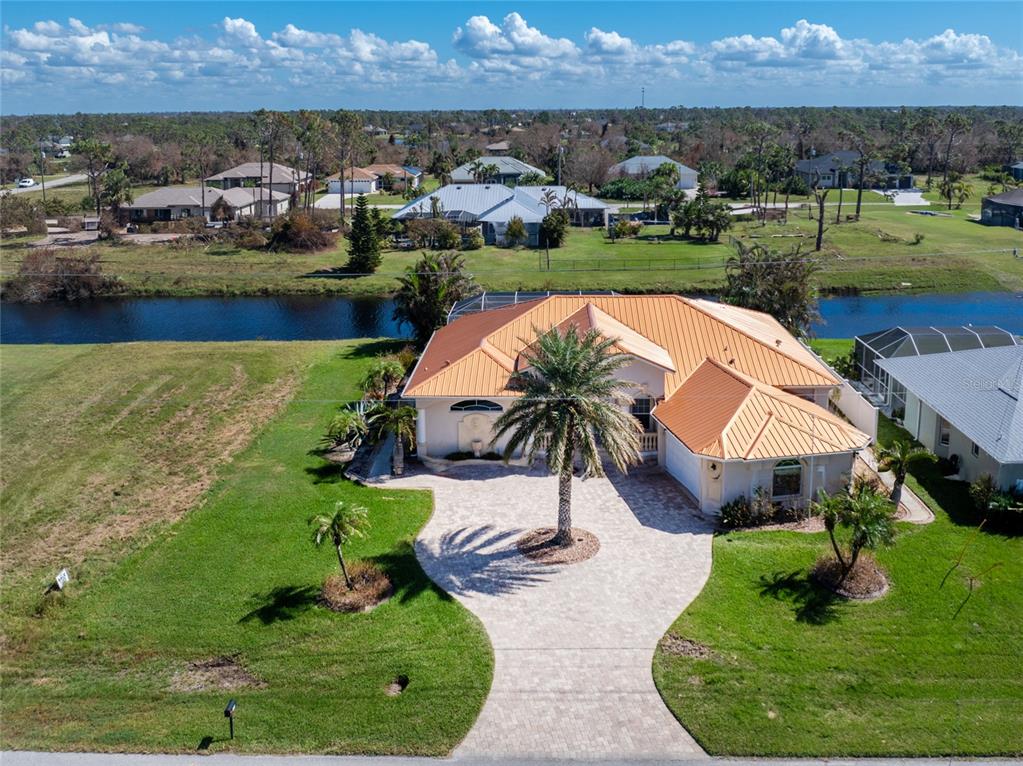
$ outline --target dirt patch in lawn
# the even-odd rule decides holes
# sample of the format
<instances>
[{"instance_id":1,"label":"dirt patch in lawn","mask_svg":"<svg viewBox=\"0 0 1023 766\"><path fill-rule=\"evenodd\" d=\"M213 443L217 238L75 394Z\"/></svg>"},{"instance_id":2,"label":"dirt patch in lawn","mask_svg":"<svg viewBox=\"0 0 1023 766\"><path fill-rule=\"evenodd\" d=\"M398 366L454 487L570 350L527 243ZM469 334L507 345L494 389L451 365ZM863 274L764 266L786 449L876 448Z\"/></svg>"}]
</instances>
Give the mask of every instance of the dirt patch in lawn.
<instances>
[{"instance_id":1,"label":"dirt patch in lawn","mask_svg":"<svg viewBox=\"0 0 1023 766\"><path fill-rule=\"evenodd\" d=\"M248 445L255 433L290 400L298 384L297 376L290 375L259 387L248 396L242 395L249 379L241 365L234 366L231 380L209 388L198 400L181 408L157 428L140 448L146 450L146 479L133 475L98 473L90 477L83 491L82 505L92 510L76 519L63 519L23 545L16 556L4 555L5 571L16 565L34 567L53 561L66 562L72 570L95 552L120 543L141 541L149 529L175 522L196 505L213 482L220 467ZM159 408L151 406L145 416L156 416ZM139 409L139 403L133 402L129 409Z\"/></svg>"},{"instance_id":2,"label":"dirt patch in lawn","mask_svg":"<svg viewBox=\"0 0 1023 766\"><path fill-rule=\"evenodd\" d=\"M672 632L668 632L660 641L660 647L665 653L673 655L699 659L704 659L710 657L712 653L711 649L705 645Z\"/></svg>"},{"instance_id":3,"label":"dirt patch in lawn","mask_svg":"<svg viewBox=\"0 0 1023 766\"><path fill-rule=\"evenodd\" d=\"M584 529L573 527L571 531L571 545L554 544L553 539L557 532L556 528L545 527L528 531L517 540L518 550L526 557L541 564L552 565L564 565L578 563L589 559L596 555L600 548L599 540L594 534Z\"/></svg>"},{"instance_id":4,"label":"dirt patch in lawn","mask_svg":"<svg viewBox=\"0 0 1023 766\"><path fill-rule=\"evenodd\" d=\"M174 675L168 688L175 692L198 692L218 690L228 691L245 688L265 688L266 683L250 672L234 656L219 656L190 663L186 669Z\"/></svg>"},{"instance_id":5,"label":"dirt patch in lawn","mask_svg":"<svg viewBox=\"0 0 1023 766\"><path fill-rule=\"evenodd\" d=\"M886 574L869 554L861 554L854 568L843 579L839 562L832 557L822 557L816 562L811 571L812 579L843 598L866 601L873 600L881 597L888 591L889 583Z\"/></svg>"},{"instance_id":6,"label":"dirt patch in lawn","mask_svg":"<svg viewBox=\"0 0 1023 766\"><path fill-rule=\"evenodd\" d=\"M343 577L339 574L329 576L322 587L319 601L322 605L334 611L343 612L363 612L368 611L390 598L393 592L393 586L386 574L377 567L367 562L358 562L347 567L353 587L349 588Z\"/></svg>"}]
</instances>

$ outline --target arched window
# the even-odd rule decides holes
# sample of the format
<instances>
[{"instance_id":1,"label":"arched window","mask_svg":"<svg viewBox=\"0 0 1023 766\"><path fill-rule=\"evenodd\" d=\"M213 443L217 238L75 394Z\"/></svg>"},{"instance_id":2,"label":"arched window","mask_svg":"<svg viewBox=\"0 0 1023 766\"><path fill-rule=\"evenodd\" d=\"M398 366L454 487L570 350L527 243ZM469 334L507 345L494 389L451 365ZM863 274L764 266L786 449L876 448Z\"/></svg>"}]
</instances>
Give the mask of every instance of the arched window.
<instances>
[{"instance_id":1,"label":"arched window","mask_svg":"<svg viewBox=\"0 0 1023 766\"><path fill-rule=\"evenodd\" d=\"M458 402L450 406L450 411L455 412L500 412L503 408L498 404L489 400L477 399L469 399Z\"/></svg>"},{"instance_id":2,"label":"arched window","mask_svg":"<svg viewBox=\"0 0 1023 766\"><path fill-rule=\"evenodd\" d=\"M784 460L776 464L773 474L772 491L772 497L784 497L797 496L801 494L802 466L798 460Z\"/></svg>"}]
</instances>

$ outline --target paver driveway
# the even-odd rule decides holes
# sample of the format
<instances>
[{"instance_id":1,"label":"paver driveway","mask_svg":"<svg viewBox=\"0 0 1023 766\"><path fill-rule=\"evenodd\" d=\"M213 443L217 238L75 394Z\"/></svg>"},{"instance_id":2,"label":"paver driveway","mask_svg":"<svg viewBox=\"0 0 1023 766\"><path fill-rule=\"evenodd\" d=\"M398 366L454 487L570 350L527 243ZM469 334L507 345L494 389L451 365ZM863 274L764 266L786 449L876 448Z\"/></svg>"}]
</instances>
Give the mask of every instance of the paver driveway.
<instances>
[{"instance_id":1,"label":"paver driveway","mask_svg":"<svg viewBox=\"0 0 1023 766\"><path fill-rule=\"evenodd\" d=\"M573 523L598 535L600 552L587 562L562 567L541 566L521 556L514 545L518 535L530 528L555 524L557 492L556 479L543 472L497 466L458 466L444 476L416 475L389 482L389 486L431 488L435 494L435 512L416 541L416 551L428 575L481 618L496 652L493 686L479 718L453 756L475 758L483 756L656 758L700 755L704 753L663 704L651 678L651 661L657 642L676 617L703 588L711 566L711 525L695 510L674 481L658 471L643 469L605 479L576 480L573 489Z\"/></svg>"}]
</instances>

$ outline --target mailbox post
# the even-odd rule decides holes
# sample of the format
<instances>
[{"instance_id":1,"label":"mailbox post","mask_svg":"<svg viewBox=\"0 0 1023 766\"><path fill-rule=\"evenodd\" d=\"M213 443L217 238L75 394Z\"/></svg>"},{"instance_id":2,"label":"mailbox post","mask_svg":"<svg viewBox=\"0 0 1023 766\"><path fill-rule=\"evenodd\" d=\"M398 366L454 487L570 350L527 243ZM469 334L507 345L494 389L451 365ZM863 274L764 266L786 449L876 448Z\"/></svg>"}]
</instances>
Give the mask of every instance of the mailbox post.
<instances>
[{"instance_id":1,"label":"mailbox post","mask_svg":"<svg viewBox=\"0 0 1023 766\"><path fill-rule=\"evenodd\" d=\"M236 702L234 699L230 699L224 711L224 715L229 721L230 739L234 740L234 719L236 706Z\"/></svg>"}]
</instances>

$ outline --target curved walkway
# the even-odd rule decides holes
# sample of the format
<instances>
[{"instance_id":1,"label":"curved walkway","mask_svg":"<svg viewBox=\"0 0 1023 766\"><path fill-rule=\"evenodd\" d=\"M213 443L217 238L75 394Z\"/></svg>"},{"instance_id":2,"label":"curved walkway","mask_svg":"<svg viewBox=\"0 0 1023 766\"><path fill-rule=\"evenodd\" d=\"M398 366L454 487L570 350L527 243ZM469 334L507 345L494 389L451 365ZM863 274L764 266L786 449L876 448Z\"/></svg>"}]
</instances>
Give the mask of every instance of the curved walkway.
<instances>
[{"instance_id":1,"label":"curved walkway","mask_svg":"<svg viewBox=\"0 0 1023 766\"><path fill-rule=\"evenodd\" d=\"M703 751L663 705L650 673L655 645L672 622L703 588L711 567L711 524L696 511L679 486L661 472L641 468L626 477L617 474L608 479L574 480L573 523L598 535L602 548L593 559L573 566L551 567L535 564L518 553L514 542L525 529L554 525L558 492L555 478L536 470L474 465L456 467L443 476L424 474L388 481L388 486L433 489L436 510L416 541L416 553L428 575L482 619L495 651L495 672L492 688L479 719L453 756L474 759L485 757L594 758L673 758L703 756Z\"/></svg>"}]
</instances>

